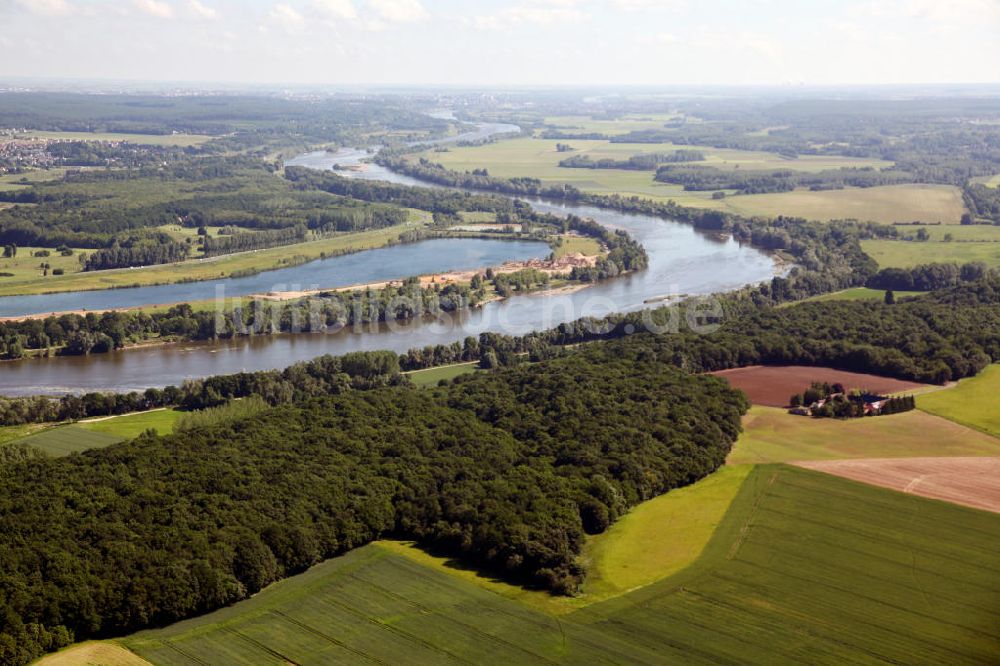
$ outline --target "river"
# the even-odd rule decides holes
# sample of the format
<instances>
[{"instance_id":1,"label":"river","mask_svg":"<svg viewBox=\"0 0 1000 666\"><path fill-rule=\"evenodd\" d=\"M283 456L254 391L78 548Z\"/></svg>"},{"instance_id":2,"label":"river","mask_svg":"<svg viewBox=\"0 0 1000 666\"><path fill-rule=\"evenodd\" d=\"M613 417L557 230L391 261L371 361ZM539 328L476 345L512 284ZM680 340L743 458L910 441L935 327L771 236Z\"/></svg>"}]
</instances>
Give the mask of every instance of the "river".
<instances>
[{"instance_id":1,"label":"river","mask_svg":"<svg viewBox=\"0 0 1000 666\"><path fill-rule=\"evenodd\" d=\"M697 231L692 226L653 217L539 200L530 201L537 210L559 214L571 213L593 218L605 226L626 230L644 246L649 256L649 269L570 292L538 293L492 302L478 309L442 320L422 321L321 333L244 338L218 343L185 343L147 347L85 357L60 357L52 359L28 359L0 364L0 394L15 395L93 390L133 390L181 383L184 379L217 374L279 368L326 353L338 355L351 351L385 349L402 352L412 348L451 342L489 330L516 335L547 328L583 317L642 309L648 300L674 294L696 295L727 291L772 278L776 266L770 257L748 246ZM371 154L367 150L347 149L332 153L321 151L299 156L287 164L318 168L357 165ZM383 180L410 185L429 185L370 163L359 171L342 171L345 176ZM403 264L397 273L408 275L442 270L420 271ZM433 251L432 259L448 265L447 251ZM336 259L353 258L364 262L373 255L370 251ZM320 282L307 272L301 276L303 286ZM321 262L316 262L295 268L304 270ZM254 277L273 276L273 272Z\"/></svg>"}]
</instances>

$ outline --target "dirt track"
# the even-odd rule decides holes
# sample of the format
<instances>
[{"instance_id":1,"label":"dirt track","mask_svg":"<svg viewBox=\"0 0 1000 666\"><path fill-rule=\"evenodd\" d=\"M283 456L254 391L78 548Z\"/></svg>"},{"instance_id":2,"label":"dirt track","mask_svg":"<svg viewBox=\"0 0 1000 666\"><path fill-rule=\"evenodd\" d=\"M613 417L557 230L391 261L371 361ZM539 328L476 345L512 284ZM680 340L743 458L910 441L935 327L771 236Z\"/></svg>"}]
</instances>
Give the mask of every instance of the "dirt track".
<instances>
[{"instance_id":1,"label":"dirt track","mask_svg":"<svg viewBox=\"0 0 1000 666\"><path fill-rule=\"evenodd\" d=\"M813 461L793 463L799 466L832 474L869 484L994 512L1000 513L1000 457L963 457L943 458L924 457L916 458L872 459Z\"/></svg>"},{"instance_id":2,"label":"dirt track","mask_svg":"<svg viewBox=\"0 0 1000 666\"><path fill-rule=\"evenodd\" d=\"M746 367L714 372L710 374L726 378L732 386L745 392L753 404L776 407L788 406L791 395L805 391L812 382L842 383L846 389L865 389L880 393L891 393L908 391L923 388L924 384L866 374L849 372L827 368L804 366L750 366Z\"/></svg>"}]
</instances>

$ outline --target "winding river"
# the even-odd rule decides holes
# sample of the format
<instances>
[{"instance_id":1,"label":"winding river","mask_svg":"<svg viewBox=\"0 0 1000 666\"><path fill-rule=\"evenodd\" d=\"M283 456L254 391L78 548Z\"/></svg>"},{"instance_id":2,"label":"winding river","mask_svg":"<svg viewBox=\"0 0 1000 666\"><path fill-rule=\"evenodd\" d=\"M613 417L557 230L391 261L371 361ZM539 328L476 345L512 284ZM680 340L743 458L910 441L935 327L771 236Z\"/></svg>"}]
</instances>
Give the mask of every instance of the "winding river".
<instances>
[{"instance_id":1,"label":"winding river","mask_svg":"<svg viewBox=\"0 0 1000 666\"><path fill-rule=\"evenodd\" d=\"M730 290L772 278L776 266L770 257L748 246L700 232L690 226L653 217L541 200L530 200L537 210L565 215L569 213L592 218L609 227L624 229L644 245L649 256L649 269L577 290L532 294L486 304L481 308L442 319L343 329L335 332L243 338L219 343L183 343L145 347L91 356L24 360L0 364L0 394L17 395L96 390L134 390L180 383L187 378L282 367L323 354L382 349L398 351L455 341L487 331L516 335L543 329L583 317L638 310L667 295L696 295ZM326 268L321 261L291 268L280 278L278 270L253 276L263 287L244 285L248 293L289 285L332 287L330 280L343 279L350 284L467 267L472 263L480 267L518 256L538 256L539 244L492 241L483 246L448 239L374 250L330 259L338 268ZM287 164L327 170L336 164L361 169L342 171L342 175L420 186L434 186L362 161L370 156L370 150L346 149L333 153L321 151L298 156ZM476 131L440 140L455 142L518 130L511 125L481 124ZM119 307L125 292L145 293L140 302L167 302L171 298L149 297L150 287L110 292ZM218 286L204 283L210 299ZM499 261L492 261L494 251L505 256ZM173 287L193 288L197 282Z\"/></svg>"}]
</instances>

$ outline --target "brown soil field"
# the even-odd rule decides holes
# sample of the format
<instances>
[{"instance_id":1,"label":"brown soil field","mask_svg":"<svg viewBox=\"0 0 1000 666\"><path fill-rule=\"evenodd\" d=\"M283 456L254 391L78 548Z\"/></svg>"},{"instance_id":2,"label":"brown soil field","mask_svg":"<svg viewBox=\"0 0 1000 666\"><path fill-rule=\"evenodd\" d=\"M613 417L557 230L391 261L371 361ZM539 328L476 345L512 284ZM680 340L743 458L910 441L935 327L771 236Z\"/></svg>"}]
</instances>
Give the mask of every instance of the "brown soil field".
<instances>
[{"instance_id":1,"label":"brown soil field","mask_svg":"<svg viewBox=\"0 0 1000 666\"><path fill-rule=\"evenodd\" d=\"M967 457L945 458L924 457L918 458L814 461L793 463L799 466L836 475L869 484L994 512L1000 513L1000 457Z\"/></svg>"},{"instance_id":2,"label":"brown soil field","mask_svg":"<svg viewBox=\"0 0 1000 666\"><path fill-rule=\"evenodd\" d=\"M776 407L788 406L791 395L805 391L812 382L842 383L846 389L865 389L880 393L892 393L910 391L926 388L924 384L860 373L856 373L821 367L801 366L750 366L746 367L720 371L709 373L729 380L730 385L745 392L753 404Z\"/></svg>"}]
</instances>

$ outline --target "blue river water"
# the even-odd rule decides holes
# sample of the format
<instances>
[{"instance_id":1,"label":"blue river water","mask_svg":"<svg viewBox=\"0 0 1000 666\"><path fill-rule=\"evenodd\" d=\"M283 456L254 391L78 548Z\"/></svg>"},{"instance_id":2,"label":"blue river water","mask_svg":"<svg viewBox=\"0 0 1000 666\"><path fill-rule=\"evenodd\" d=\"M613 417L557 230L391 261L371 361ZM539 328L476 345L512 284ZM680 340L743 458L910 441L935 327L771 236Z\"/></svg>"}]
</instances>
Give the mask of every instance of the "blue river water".
<instances>
[{"instance_id":1,"label":"blue river water","mask_svg":"<svg viewBox=\"0 0 1000 666\"><path fill-rule=\"evenodd\" d=\"M547 244L541 242L480 239L433 239L333 257L244 277L142 287L6 297L0 298L0 317L79 310L100 310L147 305L207 300L222 296L227 298L274 291L294 291L304 289L331 288L397 279L418 275L457 270L466 270L497 265L510 260L518 261L547 256L551 251Z\"/></svg>"},{"instance_id":2,"label":"blue river water","mask_svg":"<svg viewBox=\"0 0 1000 666\"><path fill-rule=\"evenodd\" d=\"M626 230L643 245L649 256L648 269L592 285L584 289L532 294L487 303L480 308L429 321L419 320L295 335L251 336L216 342L181 343L84 356L27 359L0 364L0 395L53 394L92 390L140 390L146 387L179 384L189 378L283 367L324 354L385 349L399 352L437 344L446 344L487 331L518 335L586 317L640 310L662 302L665 297L723 292L767 280L779 272L770 256L730 238L699 232L688 225L655 217L540 200L529 201L538 210L559 215L574 214L591 218L608 227ZM238 287L226 286L226 296L300 287L345 285L497 264L509 259L546 255L548 248L540 243L444 239L344 256L253 276ZM320 151L304 154L286 163L321 169L347 166L344 176L426 187L437 187L367 162L370 150L348 148L335 152ZM180 284L154 299L149 296L151 287L102 293L114 300L134 291L141 303L175 302L215 296L216 283ZM483 126L481 135L517 130L516 126ZM80 294L72 294L73 309L80 307ZM65 309L47 305L41 311Z\"/></svg>"}]
</instances>

